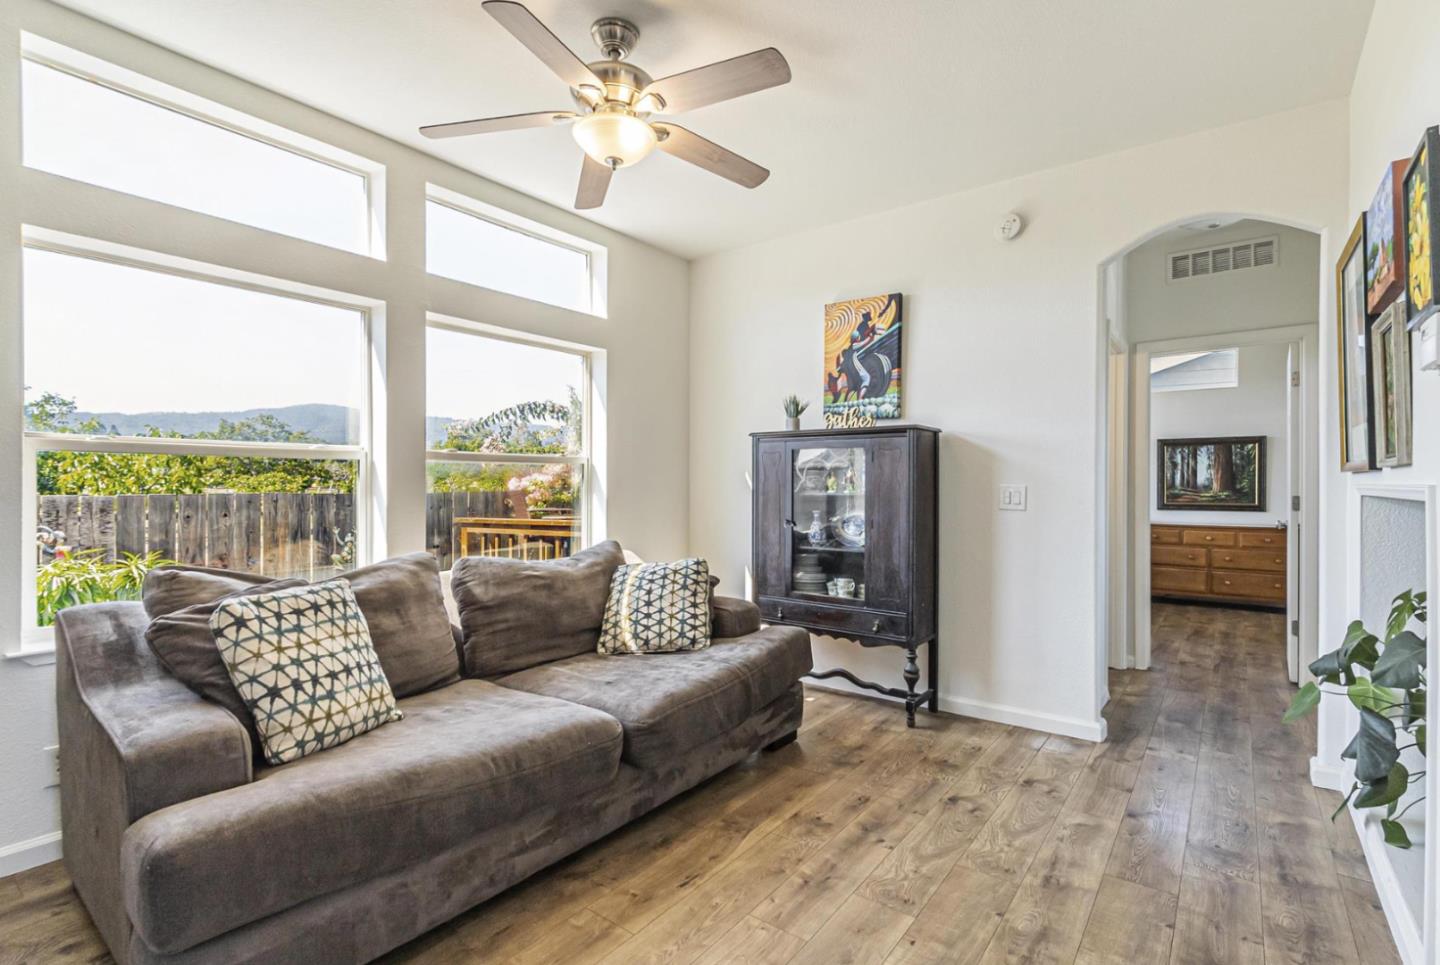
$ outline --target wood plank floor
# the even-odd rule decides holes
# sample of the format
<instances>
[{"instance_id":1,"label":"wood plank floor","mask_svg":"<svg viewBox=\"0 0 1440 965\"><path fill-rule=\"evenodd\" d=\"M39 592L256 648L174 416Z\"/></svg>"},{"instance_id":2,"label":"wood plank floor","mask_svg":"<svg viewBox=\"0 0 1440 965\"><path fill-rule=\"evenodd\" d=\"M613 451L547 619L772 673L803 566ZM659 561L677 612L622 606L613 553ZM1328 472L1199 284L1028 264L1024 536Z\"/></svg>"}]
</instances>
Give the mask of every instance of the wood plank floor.
<instances>
[{"instance_id":1,"label":"wood plank floor","mask_svg":"<svg viewBox=\"0 0 1440 965\"><path fill-rule=\"evenodd\" d=\"M800 742L730 770L656 812L385 958L386 962L806 965L1028 962L1127 963L1393 963L1397 960L1351 824L1328 821L1336 799L1307 783L1314 725L1284 727L1278 722L1292 689L1285 679L1282 617L1246 611L1155 605L1154 670L1112 674L1108 743L1095 745L970 719L922 715L920 728L908 732L896 706L812 689ZM109 959L58 863L0 881L0 961L4 963L99 962Z\"/></svg>"}]
</instances>

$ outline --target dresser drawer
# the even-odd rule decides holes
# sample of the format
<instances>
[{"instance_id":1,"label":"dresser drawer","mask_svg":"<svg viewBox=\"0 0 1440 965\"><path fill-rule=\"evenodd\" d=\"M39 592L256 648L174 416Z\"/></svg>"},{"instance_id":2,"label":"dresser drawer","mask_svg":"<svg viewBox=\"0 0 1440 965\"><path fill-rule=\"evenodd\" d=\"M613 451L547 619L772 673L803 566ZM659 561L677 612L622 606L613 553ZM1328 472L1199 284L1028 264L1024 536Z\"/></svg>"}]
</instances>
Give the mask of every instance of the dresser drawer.
<instances>
[{"instance_id":1,"label":"dresser drawer","mask_svg":"<svg viewBox=\"0 0 1440 965\"><path fill-rule=\"evenodd\" d=\"M1158 593L1166 591L1196 594L1203 594L1209 592L1209 572L1202 568L1190 568L1159 566L1151 566L1151 590Z\"/></svg>"},{"instance_id":2,"label":"dresser drawer","mask_svg":"<svg viewBox=\"0 0 1440 965\"><path fill-rule=\"evenodd\" d=\"M909 619L903 614L874 612L852 607L830 606L786 599L761 598L760 607L764 620L810 627L816 632L839 636L856 635L906 639L909 633Z\"/></svg>"},{"instance_id":3,"label":"dresser drawer","mask_svg":"<svg viewBox=\"0 0 1440 965\"><path fill-rule=\"evenodd\" d=\"M1219 596L1280 601L1286 598L1284 574L1267 574L1227 570L1214 570L1211 574L1211 592Z\"/></svg>"},{"instance_id":4,"label":"dresser drawer","mask_svg":"<svg viewBox=\"0 0 1440 965\"><path fill-rule=\"evenodd\" d=\"M1153 546L1151 552L1152 565L1160 566L1193 567L1203 568L1207 566L1208 549L1200 547L1170 546Z\"/></svg>"},{"instance_id":5,"label":"dresser drawer","mask_svg":"<svg viewBox=\"0 0 1440 965\"><path fill-rule=\"evenodd\" d=\"M1278 548L1282 550L1287 546L1287 537L1284 530L1263 530L1251 532L1242 531L1238 532L1238 547L1243 548Z\"/></svg>"},{"instance_id":6,"label":"dresser drawer","mask_svg":"<svg viewBox=\"0 0 1440 965\"><path fill-rule=\"evenodd\" d=\"M1185 529L1182 536L1183 545L1208 546L1223 546L1232 547L1236 545L1236 533L1232 531L1220 530Z\"/></svg>"},{"instance_id":7,"label":"dresser drawer","mask_svg":"<svg viewBox=\"0 0 1440 965\"><path fill-rule=\"evenodd\" d=\"M1215 549L1210 551L1211 566L1220 569L1229 569L1250 570L1285 573L1286 561L1284 546L1278 549Z\"/></svg>"},{"instance_id":8,"label":"dresser drawer","mask_svg":"<svg viewBox=\"0 0 1440 965\"><path fill-rule=\"evenodd\" d=\"M1152 544L1171 544L1178 545L1181 541L1181 529L1177 527L1152 526Z\"/></svg>"}]
</instances>

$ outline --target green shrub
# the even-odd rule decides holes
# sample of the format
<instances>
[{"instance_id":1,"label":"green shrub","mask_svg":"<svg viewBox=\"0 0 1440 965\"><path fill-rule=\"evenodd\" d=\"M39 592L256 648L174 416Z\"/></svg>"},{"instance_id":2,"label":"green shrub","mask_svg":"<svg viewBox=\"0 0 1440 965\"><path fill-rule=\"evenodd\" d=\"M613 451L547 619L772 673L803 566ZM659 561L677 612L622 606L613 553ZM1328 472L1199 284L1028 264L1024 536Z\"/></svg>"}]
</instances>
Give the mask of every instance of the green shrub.
<instances>
[{"instance_id":1,"label":"green shrub","mask_svg":"<svg viewBox=\"0 0 1440 965\"><path fill-rule=\"evenodd\" d=\"M37 614L39 626L53 625L56 616L61 610L78 605L119 600L138 600L145 577L150 569L172 562L154 551L143 556L127 553L120 559L110 562L103 561L101 550L89 550L57 558L37 571Z\"/></svg>"}]
</instances>

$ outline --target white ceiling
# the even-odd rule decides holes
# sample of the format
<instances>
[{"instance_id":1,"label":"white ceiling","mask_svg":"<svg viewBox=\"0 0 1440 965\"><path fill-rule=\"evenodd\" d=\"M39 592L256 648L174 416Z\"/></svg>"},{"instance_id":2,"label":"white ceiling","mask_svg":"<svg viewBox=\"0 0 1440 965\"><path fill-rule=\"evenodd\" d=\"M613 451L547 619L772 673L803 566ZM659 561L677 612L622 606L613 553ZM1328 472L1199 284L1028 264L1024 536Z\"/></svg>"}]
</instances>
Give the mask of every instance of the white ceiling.
<instances>
[{"instance_id":1,"label":"white ceiling","mask_svg":"<svg viewBox=\"0 0 1440 965\"><path fill-rule=\"evenodd\" d=\"M787 56L795 79L788 85L682 115L682 124L772 169L770 181L750 192L661 153L620 174L593 220L689 258L914 202L1141 144L1347 95L1374 0L608 0L527 0L529 7L585 60L600 59L587 30L603 14L630 17L643 33L631 60L657 77L774 44ZM63 0L65 5L563 207L572 203L581 156L567 129L538 129L433 143L416 134L420 124L571 107L565 86L471 0Z\"/></svg>"}]
</instances>

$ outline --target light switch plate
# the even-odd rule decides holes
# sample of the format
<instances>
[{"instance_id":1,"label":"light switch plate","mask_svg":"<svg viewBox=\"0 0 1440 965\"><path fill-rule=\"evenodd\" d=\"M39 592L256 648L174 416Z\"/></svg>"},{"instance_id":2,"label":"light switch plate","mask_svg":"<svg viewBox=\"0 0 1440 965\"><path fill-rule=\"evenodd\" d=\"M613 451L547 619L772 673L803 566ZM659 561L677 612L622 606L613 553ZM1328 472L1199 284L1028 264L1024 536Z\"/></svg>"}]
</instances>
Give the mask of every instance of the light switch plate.
<instances>
[{"instance_id":1,"label":"light switch plate","mask_svg":"<svg viewBox=\"0 0 1440 965\"><path fill-rule=\"evenodd\" d=\"M1000 484L1000 492L999 509L1010 511L1025 511L1027 507L1027 485Z\"/></svg>"}]
</instances>

